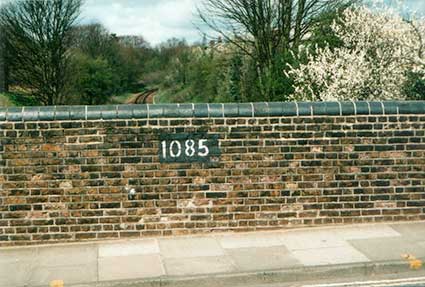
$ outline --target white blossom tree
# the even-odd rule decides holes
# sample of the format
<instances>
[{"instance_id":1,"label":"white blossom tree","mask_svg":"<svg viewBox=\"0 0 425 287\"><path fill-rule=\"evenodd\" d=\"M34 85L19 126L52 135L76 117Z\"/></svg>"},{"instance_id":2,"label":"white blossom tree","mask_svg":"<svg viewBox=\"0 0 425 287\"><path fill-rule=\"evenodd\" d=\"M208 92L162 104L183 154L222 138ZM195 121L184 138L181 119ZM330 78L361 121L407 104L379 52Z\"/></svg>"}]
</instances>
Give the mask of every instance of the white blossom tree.
<instances>
[{"instance_id":1,"label":"white blossom tree","mask_svg":"<svg viewBox=\"0 0 425 287\"><path fill-rule=\"evenodd\" d=\"M327 46L323 48L306 49L308 62L297 67L291 67L288 73L294 80L295 93L291 96L293 100L324 101L347 100L382 100L401 99L406 98L403 91L409 72L424 74L425 68L423 47L424 23L420 21L406 21L394 10L388 9L372 9L365 7L356 7L344 11L340 20L333 23L332 29L336 36L341 39L343 44L341 47L333 48Z\"/></svg>"}]
</instances>

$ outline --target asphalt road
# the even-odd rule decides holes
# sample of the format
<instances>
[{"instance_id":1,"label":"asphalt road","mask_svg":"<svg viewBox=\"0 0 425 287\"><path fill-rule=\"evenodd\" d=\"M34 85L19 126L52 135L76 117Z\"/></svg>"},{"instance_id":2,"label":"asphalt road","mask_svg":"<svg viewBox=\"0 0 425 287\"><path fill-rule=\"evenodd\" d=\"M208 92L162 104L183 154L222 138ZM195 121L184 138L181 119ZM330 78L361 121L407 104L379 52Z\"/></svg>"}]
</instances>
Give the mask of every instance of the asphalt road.
<instances>
[{"instance_id":1,"label":"asphalt road","mask_svg":"<svg viewBox=\"0 0 425 287\"><path fill-rule=\"evenodd\" d=\"M278 284L278 283L262 285L248 286L251 287L425 287L425 277L411 277L413 278L391 279L387 279L360 281L349 281L333 283L329 283L317 282L319 283L310 282L305 284L301 283L294 283Z\"/></svg>"},{"instance_id":2,"label":"asphalt road","mask_svg":"<svg viewBox=\"0 0 425 287\"><path fill-rule=\"evenodd\" d=\"M303 285L303 287L421 287L425 286L425 277L413 277L411 278L407 278L380 280L369 281L353 282L336 283L330 284L323 284Z\"/></svg>"}]
</instances>

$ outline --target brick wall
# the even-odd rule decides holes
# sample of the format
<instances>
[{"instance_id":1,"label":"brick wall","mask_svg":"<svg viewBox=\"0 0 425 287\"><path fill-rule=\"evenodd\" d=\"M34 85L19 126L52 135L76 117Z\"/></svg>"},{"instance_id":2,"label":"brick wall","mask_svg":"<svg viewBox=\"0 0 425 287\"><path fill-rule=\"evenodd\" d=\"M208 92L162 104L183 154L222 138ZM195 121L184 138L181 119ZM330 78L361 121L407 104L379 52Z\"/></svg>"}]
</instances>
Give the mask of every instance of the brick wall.
<instances>
[{"instance_id":1,"label":"brick wall","mask_svg":"<svg viewBox=\"0 0 425 287\"><path fill-rule=\"evenodd\" d=\"M224 231L247 231L328 224L342 224L425 219L425 102L345 102L341 103L282 103L127 106L14 108L0 109L0 246L41 243L153 236L161 236ZM206 161L169 163L160 161L162 135L214 136L218 139L219 151Z\"/></svg>"}]
</instances>

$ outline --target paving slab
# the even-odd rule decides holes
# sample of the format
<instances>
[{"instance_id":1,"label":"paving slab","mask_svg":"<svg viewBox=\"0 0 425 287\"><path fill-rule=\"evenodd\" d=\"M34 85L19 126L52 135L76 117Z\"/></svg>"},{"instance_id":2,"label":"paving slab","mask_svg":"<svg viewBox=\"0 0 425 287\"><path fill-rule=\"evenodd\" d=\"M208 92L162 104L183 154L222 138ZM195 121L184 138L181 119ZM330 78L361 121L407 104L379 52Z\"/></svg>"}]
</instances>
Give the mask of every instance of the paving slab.
<instances>
[{"instance_id":1,"label":"paving slab","mask_svg":"<svg viewBox=\"0 0 425 287\"><path fill-rule=\"evenodd\" d=\"M180 258L169 258L163 259L165 266L166 274L172 276L180 276L203 275L209 274L228 273L233 272L237 270L231 258L227 256L210 256L208 257Z\"/></svg>"},{"instance_id":2,"label":"paving slab","mask_svg":"<svg viewBox=\"0 0 425 287\"><path fill-rule=\"evenodd\" d=\"M99 246L99 257L108 257L129 256L141 255L152 254L156 254L160 252L159 247L158 241L155 239L147 239L145 240L129 241L113 243L101 244Z\"/></svg>"},{"instance_id":3,"label":"paving slab","mask_svg":"<svg viewBox=\"0 0 425 287\"><path fill-rule=\"evenodd\" d=\"M0 287L28 286L30 279L31 275L33 272L33 267L35 264L28 260L22 260L18 263L0 264Z\"/></svg>"},{"instance_id":4,"label":"paving slab","mask_svg":"<svg viewBox=\"0 0 425 287\"><path fill-rule=\"evenodd\" d=\"M239 248L251 248L266 247L279 246L283 246L284 244L280 237L282 233L254 233L248 234L233 234L218 236L217 239L221 246L226 249Z\"/></svg>"},{"instance_id":5,"label":"paving slab","mask_svg":"<svg viewBox=\"0 0 425 287\"><path fill-rule=\"evenodd\" d=\"M147 255L129 256L109 257L99 258L99 281L104 281L127 280L132 279L153 278L161 276L165 274L160 255L156 254L151 254Z\"/></svg>"},{"instance_id":6,"label":"paving slab","mask_svg":"<svg viewBox=\"0 0 425 287\"><path fill-rule=\"evenodd\" d=\"M391 227L398 232L403 236L407 237L414 240L425 240L425 222L421 222L419 223L399 224L392 224Z\"/></svg>"},{"instance_id":7,"label":"paving slab","mask_svg":"<svg viewBox=\"0 0 425 287\"><path fill-rule=\"evenodd\" d=\"M194 257L217 256L223 256L224 252L216 239L211 237L190 237L188 238L181 238L159 239L159 243L161 255L165 258L187 258Z\"/></svg>"},{"instance_id":8,"label":"paving slab","mask_svg":"<svg viewBox=\"0 0 425 287\"><path fill-rule=\"evenodd\" d=\"M329 248L325 248L304 250L297 250L292 252L293 257L298 260L305 266L317 266L328 265L341 264L354 263L369 262L370 260L362 253L352 247L333 247Z\"/></svg>"},{"instance_id":9,"label":"paving slab","mask_svg":"<svg viewBox=\"0 0 425 287\"><path fill-rule=\"evenodd\" d=\"M348 247L349 245L344 239L340 238L331 232L324 231L306 232L300 232L295 232L282 233L280 238L283 243L290 251L310 249L317 249L335 247Z\"/></svg>"},{"instance_id":10,"label":"paving slab","mask_svg":"<svg viewBox=\"0 0 425 287\"><path fill-rule=\"evenodd\" d=\"M97 282L97 264L85 264L83 265L74 266L44 267L39 267L35 268L33 273L31 273L28 282L30 286L49 286L49 283L54 280L62 280L65 286L76 284L89 283Z\"/></svg>"},{"instance_id":11,"label":"paving slab","mask_svg":"<svg viewBox=\"0 0 425 287\"><path fill-rule=\"evenodd\" d=\"M20 249L16 248L6 249L0 249L0 267L4 265L2 264L18 263L22 261L26 261L34 259L37 255L38 253L38 249L34 247L32 248L24 248Z\"/></svg>"},{"instance_id":12,"label":"paving slab","mask_svg":"<svg viewBox=\"0 0 425 287\"><path fill-rule=\"evenodd\" d=\"M256 270L260 271L267 270L274 270L281 269L298 267L302 266L301 262L294 258L290 253L285 247L265 247L261 248L250 248L230 249L225 251L232 259L235 264L236 268L240 271L252 271Z\"/></svg>"},{"instance_id":13,"label":"paving slab","mask_svg":"<svg viewBox=\"0 0 425 287\"><path fill-rule=\"evenodd\" d=\"M82 245L54 246L45 247L41 247L38 249L37 260L37 265L45 267L56 266L76 266L85 265L89 264L96 263L98 254L97 253L97 245L93 244L84 244Z\"/></svg>"},{"instance_id":14,"label":"paving slab","mask_svg":"<svg viewBox=\"0 0 425 287\"><path fill-rule=\"evenodd\" d=\"M386 238L384 239L380 238L376 239L356 240L350 241L350 244L355 248L366 255L369 259L373 261L396 260L401 260L403 254L410 254L419 258L425 257L425 250L424 245L421 245L421 242L418 242L411 238L402 236L404 237L390 238Z\"/></svg>"},{"instance_id":15,"label":"paving slab","mask_svg":"<svg viewBox=\"0 0 425 287\"><path fill-rule=\"evenodd\" d=\"M312 271L333 268L337 270L354 266L358 272L364 272L365 263L370 262L371 266L388 263L388 269L400 270L400 266L409 270L401 256L406 253L421 258L425 258L425 222L417 223L360 225L344 227L305 229L249 233L215 234L183 237L155 238L81 244L58 245L39 247L35 246L18 248L0 248L0 287L47 286L51 280L63 280L66 286L101 286L129 280L148 280L145 282L163 282L163 280L185 280L189 278L216 278L222 276L246 276L240 274L251 274L262 277L278 272L302 272L306 266Z\"/></svg>"},{"instance_id":16,"label":"paving slab","mask_svg":"<svg viewBox=\"0 0 425 287\"><path fill-rule=\"evenodd\" d=\"M34 268L38 265L37 260L38 248L24 248L20 249L16 248L9 249L0 249L0 287L23 286L28 285L31 275L34 271Z\"/></svg>"},{"instance_id":17,"label":"paving slab","mask_svg":"<svg viewBox=\"0 0 425 287\"><path fill-rule=\"evenodd\" d=\"M354 240L363 239L378 238L397 237L401 236L400 233L395 230L391 227L386 225L368 225L364 226L358 226L346 227L336 228L331 231L336 236L345 240Z\"/></svg>"}]
</instances>

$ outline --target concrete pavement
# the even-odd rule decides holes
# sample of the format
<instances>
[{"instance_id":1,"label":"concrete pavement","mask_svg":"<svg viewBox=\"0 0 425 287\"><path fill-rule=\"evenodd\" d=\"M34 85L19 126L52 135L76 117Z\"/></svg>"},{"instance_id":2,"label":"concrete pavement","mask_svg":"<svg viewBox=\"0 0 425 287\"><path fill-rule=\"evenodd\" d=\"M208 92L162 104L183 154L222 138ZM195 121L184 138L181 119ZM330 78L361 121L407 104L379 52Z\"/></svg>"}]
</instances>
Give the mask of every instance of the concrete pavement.
<instances>
[{"instance_id":1,"label":"concrete pavement","mask_svg":"<svg viewBox=\"0 0 425 287\"><path fill-rule=\"evenodd\" d=\"M221 234L185 237L155 238L123 241L28 247L4 248L0 249L0 287L31 286L48 286L52 280L63 280L66 286L220 286L232 286L243 285L253 280L260 283L308 280L330 276L346 276L367 273L372 274L402 272L420 273L425 271L420 265L421 259L425 258L425 222L415 223L383 224L331 227L266 232Z\"/></svg>"}]
</instances>

